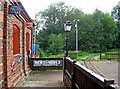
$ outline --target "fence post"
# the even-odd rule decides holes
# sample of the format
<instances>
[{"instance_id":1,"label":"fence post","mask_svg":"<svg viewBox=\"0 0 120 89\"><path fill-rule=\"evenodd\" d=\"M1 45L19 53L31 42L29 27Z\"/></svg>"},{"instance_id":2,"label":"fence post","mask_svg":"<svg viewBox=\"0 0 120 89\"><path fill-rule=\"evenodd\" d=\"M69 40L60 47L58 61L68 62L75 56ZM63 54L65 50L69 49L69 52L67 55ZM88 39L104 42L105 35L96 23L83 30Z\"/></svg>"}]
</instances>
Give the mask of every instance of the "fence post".
<instances>
[{"instance_id":1,"label":"fence post","mask_svg":"<svg viewBox=\"0 0 120 89\"><path fill-rule=\"evenodd\" d=\"M104 88L106 89L110 84L114 84L114 80L104 79Z\"/></svg>"},{"instance_id":2,"label":"fence post","mask_svg":"<svg viewBox=\"0 0 120 89\"><path fill-rule=\"evenodd\" d=\"M65 74L66 66L66 57L64 57L64 72Z\"/></svg>"},{"instance_id":3,"label":"fence post","mask_svg":"<svg viewBox=\"0 0 120 89\"><path fill-rule=\"evenodd\" d=\"M102 56L100 52L100 59L101 61L101 56Z\"/></svg>"},{"instance_id":4,"label":"fence post","mask_svg":"<svg viewBox=\"0 0 120 89\"><path fill-rule=\"evenodd\" d=\"M73 71L73 72L71 76L72 76L72 89L76 89L75 85L76 77L75 65L76 61L73 61L73 69L72 67Z\"/></svg>"}]
</instances>

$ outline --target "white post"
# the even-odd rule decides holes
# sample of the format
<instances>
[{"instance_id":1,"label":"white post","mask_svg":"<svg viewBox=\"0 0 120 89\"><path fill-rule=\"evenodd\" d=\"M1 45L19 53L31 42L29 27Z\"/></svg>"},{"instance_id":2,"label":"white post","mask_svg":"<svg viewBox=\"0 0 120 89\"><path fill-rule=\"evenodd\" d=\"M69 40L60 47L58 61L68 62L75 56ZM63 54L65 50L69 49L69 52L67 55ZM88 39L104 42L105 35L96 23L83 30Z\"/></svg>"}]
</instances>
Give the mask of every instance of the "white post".
<instances>
[{"instance_id":1,"label":"white post","mask_svg":"<svg viewBox=\"0 0 120 89\"><path fill-rule=\"evenodd\" d=\"M34 46L33 44L34 48L33 47L34 51L33 53L35 58L36 58L36 51L35 53L36 49L35 51L36 47L35 42L36 38L35 40L36 34L36 30L37 32L36 25L38 24L36 24L39 18L39 14L37 14L35 15L35 19L34 23L35 21L34 32L34 43L33 41Z\"/></svg>"},{"instance_id":2,"label":"white post","mask_svg":"<svg viewBox=\"0 0 120 89\"><path fill-rule=\"evenodd\" d=\"M74 20L75 22L76 34L76 52L78 52L78 22L81 20L76 19Z\"/></svg>"}]
</instances>

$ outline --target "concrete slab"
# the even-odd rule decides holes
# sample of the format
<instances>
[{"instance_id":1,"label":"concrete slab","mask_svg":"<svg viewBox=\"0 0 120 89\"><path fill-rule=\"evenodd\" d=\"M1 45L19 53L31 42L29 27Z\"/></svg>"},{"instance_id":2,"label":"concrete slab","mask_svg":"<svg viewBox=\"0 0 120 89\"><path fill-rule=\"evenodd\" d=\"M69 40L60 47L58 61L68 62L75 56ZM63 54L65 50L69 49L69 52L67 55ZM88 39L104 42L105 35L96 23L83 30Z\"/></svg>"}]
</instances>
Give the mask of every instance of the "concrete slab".
<instances>
[{"instance_id":1,"label":"concrete slab","mask_svg":"<svg viewBox=\"0 0 120 89\"><path fill-rule=\"evenodd\" d=\"M28 77L23 81L22 81L16 86L17 88L15 89L20 88L25 88L25 89L29 87L30 88L38 88L42 89L46 88L47 89L47 88L56 89L66 89L65 85L63 83L63 71L62 70L50 71L52 70L48 71L32 71Z\"/></svg>"}]
</instances>

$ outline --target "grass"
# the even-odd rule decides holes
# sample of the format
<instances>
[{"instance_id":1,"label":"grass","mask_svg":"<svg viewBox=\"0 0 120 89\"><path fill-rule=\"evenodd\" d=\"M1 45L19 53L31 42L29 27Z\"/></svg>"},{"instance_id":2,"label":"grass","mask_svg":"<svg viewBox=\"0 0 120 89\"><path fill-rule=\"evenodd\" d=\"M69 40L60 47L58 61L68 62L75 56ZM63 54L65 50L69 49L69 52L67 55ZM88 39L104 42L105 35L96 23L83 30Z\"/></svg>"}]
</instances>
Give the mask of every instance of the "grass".
<instances>
[{"instance_id":1,"label":"grass","mask_svg":"<svg viewBox=\"0 0 120 89\"><path fill-rule=\"evenodd\" d=\"M75 60L79 60L78 61L87 56L95 56L96 54L97 53L84 52L79 51L77 55L75 51L69 51L68 54L68 56ZM41 57L48 58L63 58L65 56L65 52L57 55L51 55L47 54L42 51L41 56Z\"/></svg>"},{"instance_id":2,"label":"grass","mask_svg":"<svg viewBox=\"0 0 120 89\"><path fill-rule=\"evenodd\" d=\"M78 52L78 54L77 56L74 52L74 56L73 59L77 60L78 61L79 61L88 56L91 57L93 57L101 53L97 53L85 52L80 52L82 51ZM104 53L109 53L110 54L118 52L120 52L120 49L111 49L106 52ZM115 57L113 58L118 58L119 60L118 55L114 56L110 55L108 56L102 56L105 60L109 59ZM100 60L100 57L96 58L98 59L94 59L96 60Z\"/></svg>"},{"instance_id":3,"label":"grass","mask_svg":"<svg viewBox=\"0 0 120 89\"><path fill-rule=\"evenodd\" d=\"M77 55L75 51L69 51L68 53L69 57L70 57L75 60L80 61L84 58L88 56L91 57L93 57L97 55L98 54L100 53L98 53L84 52L79 51ZM61 53L57 55L52 55L45 53L46 52L42 50L41 55L41 57L48 58L63 58L65 56L65 52ZM106 52L103 53L111 53L109 54L113 53L120 52L120 49L111 49ZM101 60L106 60L109 58L107 57L111 58L113 56L102 56L103 59ZM99 61L101 59L99 58L98 58ZM96 59L96 60L97 60L97 59Z\"/></svg>"},{"instance_id":4,"label":"grass","mask_svg":"<svg viewBox=\"0 0 120 89\"><path fill-rule=\"evenodd\" d=\"M81 52L79 55L78 53L77 60L80 60L88 56L91 57L95 56L97 54L95 53L85 52Z\"/></svg>"},{"instance_id":5,"label":"grass","mask_svg":"<svg viewBox=\"0 0 120 89\"><path fill-rule=\"evenodd\" d=\"M63 53L56 55L51 55L47 57L49 58L63 58L65 54Z\"/></svg>"}]
</instances>

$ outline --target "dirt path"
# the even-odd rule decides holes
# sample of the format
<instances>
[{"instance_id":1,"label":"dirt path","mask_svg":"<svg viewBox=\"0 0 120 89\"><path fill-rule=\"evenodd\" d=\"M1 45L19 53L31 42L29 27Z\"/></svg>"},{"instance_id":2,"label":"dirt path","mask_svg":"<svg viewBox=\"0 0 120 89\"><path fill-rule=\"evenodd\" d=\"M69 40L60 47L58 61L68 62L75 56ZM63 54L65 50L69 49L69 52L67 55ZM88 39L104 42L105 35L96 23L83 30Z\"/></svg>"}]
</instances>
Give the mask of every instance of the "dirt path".
<instances>
[{"instance_id":1,"label":"dirt path","mask_svg":"<svg viewBox=\"0 0 120 89\"><path fill-rule=\"evenodd\" d=\"M38 88L42 89L46 88L47 89L49 86L49 89L66 89L63 83L63 72L61 71L45 71L39 72L41 71L37 72L31 72L31 74L26 78L24 82L22 80L22 83L18 84L17 87L24 87L28 88L27 87L32 88L35 89L33 88Z\"/></svg>"}]
</instances>

